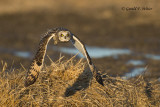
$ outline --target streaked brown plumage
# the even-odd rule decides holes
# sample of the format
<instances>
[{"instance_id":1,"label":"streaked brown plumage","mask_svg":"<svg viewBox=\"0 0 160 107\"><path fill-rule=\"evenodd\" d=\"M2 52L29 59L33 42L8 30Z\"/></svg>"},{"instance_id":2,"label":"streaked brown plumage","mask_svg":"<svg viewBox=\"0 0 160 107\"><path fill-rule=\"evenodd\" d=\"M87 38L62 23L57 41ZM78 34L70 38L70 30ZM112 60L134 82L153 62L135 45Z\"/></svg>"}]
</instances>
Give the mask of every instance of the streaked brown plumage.
<instances>
[{"instance_id":1,"label":"streaked brown plumage","mask_svg":"<svg viewBox=\"0 0 160 107\"><path fill-rule=\"evenodd\" d=\"M53 36L51 32L47 32L43 38L41 40L39 44L39 46L36 54L31 64L26 76L25 81L25 85L26 87L34 83L38 77L38 75L42 68L45 54L46 52L47 45L49 41Z\"/></svg>"},{"instance_id":2,"label":"streaked brown plumage","mask_svg":"<svg viewBox=\"0 0 160 107\"><path fill-rule=\"evenodd\" d=\"M66 42L71 41L74 46L85 56L89 65L90 69L93 73L93 75L96 79L99 84L104 85L100 74L98 72L96 68L92 62L90 57L83 43L74 35L68 30L64 28L59 27L61 28L56 28L49 30L41 40L39 44L39 46L36 54L30 66L26 75L25 82L25 87L26 87L33 84L36 80L38 77L39 73L41 70L43 66L43 63L46 52L47 47L48 43L52 37L54 41L54 44L57 44L59 42Z\"/></svg>"}]
</instances>

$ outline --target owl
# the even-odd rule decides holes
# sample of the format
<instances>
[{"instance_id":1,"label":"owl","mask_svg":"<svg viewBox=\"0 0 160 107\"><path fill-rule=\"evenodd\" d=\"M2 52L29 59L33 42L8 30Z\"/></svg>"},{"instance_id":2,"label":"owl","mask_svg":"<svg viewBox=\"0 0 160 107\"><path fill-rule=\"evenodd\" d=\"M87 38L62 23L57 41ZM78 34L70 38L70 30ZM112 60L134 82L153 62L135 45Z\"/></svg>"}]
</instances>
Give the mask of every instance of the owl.
<instances>
[{"instance_id":1,"label":"owl","mask_svg":"<svg viewBox=\"0 0 160 107\"><path fill-rule=\"evenodd\" d=\"M39 46L36 54L32 61L32 62L27 72L24 85L25 85L25 87L32 85L36 80L38 77L39 73L41 70L43 66L44 59L46 52L48 43L53 37L54 44L57 44L61 42L69 42L69 41L84 55L87 60L89 67L93 74L93 76L99 84L103 85L104 87L103 81L101 76L98 72L98 71L92 62L92 61L86 49L84 44L72 33L67 29L61 27L57 27L59 28L50 29L44 36L41 40L39 44Z\"/></svg>"}]
</instances>

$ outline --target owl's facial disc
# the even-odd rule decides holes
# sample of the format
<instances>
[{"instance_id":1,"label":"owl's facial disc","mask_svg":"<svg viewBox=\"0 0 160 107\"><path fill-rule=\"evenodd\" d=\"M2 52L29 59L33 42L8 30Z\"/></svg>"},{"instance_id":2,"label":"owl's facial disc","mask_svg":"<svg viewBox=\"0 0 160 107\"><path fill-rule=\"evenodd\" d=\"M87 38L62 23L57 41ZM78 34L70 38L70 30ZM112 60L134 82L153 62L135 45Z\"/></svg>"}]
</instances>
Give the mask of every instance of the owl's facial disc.
<instances>
[{"instance_id":1,"label":"owl's facial disc","mask_svg":"<svg viewBox=\"0 0 160 107\"><path fill-rule=\"evenodd\" d=\"M61 31L58 33L59 41L62 42L68 42L70 40L71 36L70 32L68 31Z\"/></svg>"}]
</instances>

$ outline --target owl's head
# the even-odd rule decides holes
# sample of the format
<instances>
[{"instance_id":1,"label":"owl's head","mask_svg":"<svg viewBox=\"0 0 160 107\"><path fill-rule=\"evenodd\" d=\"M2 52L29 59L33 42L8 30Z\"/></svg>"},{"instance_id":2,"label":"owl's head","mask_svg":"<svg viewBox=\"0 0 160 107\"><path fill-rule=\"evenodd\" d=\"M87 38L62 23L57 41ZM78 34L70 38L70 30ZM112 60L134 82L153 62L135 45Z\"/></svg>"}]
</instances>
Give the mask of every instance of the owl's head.
<instances>
[{"instance_id":1,"label":"owl's head","mask_svg":"<svg viewBox=\"0 0 160 107\"><path fill-rule=\"evenodd\" d=\"M59 43L57 42L67 42L71 40L72 36L72 34L69 30L62 27L58 27L58 28L51 29L47 32L52 35L53 35L52 38L53 36L54 43L55 45Z\"/></svg>"},{"instance_id":2,"label":"owl's head","mask_svg":"<svg viewBox=\"0 0 160 107\"><path fill-rule=\"evenodd\" d=\"M57 34L58 38L60 42L68 42L71 38L71 33L69 31L63 30L61 32L60 30Z\"/></svg>"}]
</instances>

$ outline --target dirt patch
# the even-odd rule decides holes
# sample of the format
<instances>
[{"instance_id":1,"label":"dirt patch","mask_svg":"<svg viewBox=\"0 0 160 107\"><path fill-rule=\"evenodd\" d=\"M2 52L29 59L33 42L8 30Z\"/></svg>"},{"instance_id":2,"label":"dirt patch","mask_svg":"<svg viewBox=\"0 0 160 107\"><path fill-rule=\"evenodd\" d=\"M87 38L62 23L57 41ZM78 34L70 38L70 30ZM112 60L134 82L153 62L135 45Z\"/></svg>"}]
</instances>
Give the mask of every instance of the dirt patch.
<instances>
[{"instance_id":1,"label":"dirt patch","mask_svg":"<svg viewBox=\"0 0 160 107\"><path fill-rule=\"evenodd\" d=\"M67 28L81 39L86 45L93 46L105 47L116 48L126 48L131 50L137 53L145 54L147 53L159 55L160 53L160 42L159 38L160 32L160 24L158 19L157 8L157 3L149 4L145 4L154 8L150 11L129 11L127 12L120 9L122 6L117 4L119 2L113 2L107 5L104 3L110 3L104 1L95 5L96 0L92 3L94 8L87 7L90 2L89 1L83 2L78 6L78 4L73 6L74 9L77 5L77 9L70 11L70 5L76 4L77 2L69 1L71 4L66 5L66 11L62 11L65 9L58 9L62 1L58 2L57 13L56 10L50 8L44 9L45 3L42 7L43 2L39 2L39 3L34 11L32 5L29 9L30 3L20 6L15 12L5 12L2 14L0 14L0 24L1 22L0 31L0 46L6 48L6 49L10 48L21 51L28 51L34 54L35 52L41 37L48 29L60 26ZM103 71L107 71L110 75L116 76L117 75L121 75L125 72L129 72L130 66L126 66L126 62L130 59L141 59L146 61L147 65L149 65L151 74L157 72L153 75L159 75L158 70L160 69L158 65L160 61L150 60L146 59L140 56L133 55L131 56L127 56L123 55L118 59L110 58L94 59L94 63ZM0 59L1 60L7 61L9 65L13 65L9 59L17 61L14 67L18 67L17 63L23 63L27 68L29 64L24 63L26 62L30 63L30 59L16 60L15 56L6 54L2 52ZM56 60L60 53L51 51L47 51L50 57ZM122 5L125 6L131 6L135 4L135 3L126 4ZM17 11L23 7L27 9L24 11ZM143 4L139 2L138 6L143 6ZM51 8L51 4L45 4L50 6ZM80 7L84 7L81 11ZM64 55L69 57L72 55ZM18 4L21 2L17 0ZM88 4L84 4L87 2L89 2ZM51 42L50 45L54 45ZM107 69L110 68L110 70Z\"/></svg>"}]
</instances>

